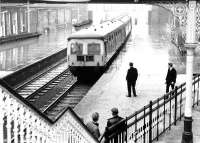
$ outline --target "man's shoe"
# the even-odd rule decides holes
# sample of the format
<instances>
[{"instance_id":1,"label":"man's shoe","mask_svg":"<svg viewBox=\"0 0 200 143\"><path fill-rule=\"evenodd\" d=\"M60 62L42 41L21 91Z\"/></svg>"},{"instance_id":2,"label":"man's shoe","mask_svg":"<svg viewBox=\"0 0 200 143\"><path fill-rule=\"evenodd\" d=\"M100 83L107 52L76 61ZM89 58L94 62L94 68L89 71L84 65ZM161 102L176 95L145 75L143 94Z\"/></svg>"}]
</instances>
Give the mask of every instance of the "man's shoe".
<instances>
[{"instance_id":1,"label":"man's shoe","mask_svg":"<svg viewBox=\"0 0 200 143\"><path fill-rule=\"evenodd\" d=\"M134 95L134 97L137 97L137 95Z\"/></svg>"},{"instance_id":2,"label":"man's shoe","mask_svg":"<svg viewBox=\"0 0 200 143\"><path fill-rule=\"evenodd\" d=\"M130 97L132 96L126 95L126 97Z\"/></svg>"}]
</instances>

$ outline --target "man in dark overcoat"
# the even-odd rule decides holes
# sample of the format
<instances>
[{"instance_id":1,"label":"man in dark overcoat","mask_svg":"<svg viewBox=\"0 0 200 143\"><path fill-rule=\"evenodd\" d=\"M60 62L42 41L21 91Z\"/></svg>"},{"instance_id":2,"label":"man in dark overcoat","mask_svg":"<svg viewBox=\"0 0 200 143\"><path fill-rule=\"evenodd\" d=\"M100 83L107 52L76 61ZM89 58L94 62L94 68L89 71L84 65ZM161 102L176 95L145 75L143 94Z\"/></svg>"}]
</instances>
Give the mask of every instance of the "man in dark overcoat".
<instances>
[{"instance_id":1,"label":"man in dark overcoat","mask_svg":"<svg viewBox=\"0 0 200 143\"><path fill-rule=\"evenodd\" d=\"M122 119L125 119L119 116L118 115L118 110L117 108L113 108L111 109L112 115L112 117L107 120L107 126L105 132L105 143L108 143L108 140L109 136L113 134L114 133L118 132L122 132L124 131L126 126L125 125L125 120ZM112 143L118 143L118 136L116 135L112 137L114 142Z\"/></svg>"},{"instance_id":2,"label":"man in dark overcoat","mask_svg":"<svg viewBox=\"0 0 200 143\"><path fill-rule=\"evenodd\" d=\"M131 97L131 89L132 87L133 95L134 96L136 97L136 95L137 97L135 88L137 77L138 77L138 73L137 69L133 67L133 63L131 63L133 62L129 63L130 68L128 69L126 77L127 83L128 93L128 97Z\"/></svg>"},{"instance_id":3,"label":"man in dark overcoat","mask_svg":"<svg viewBox=\"0 0 200 143\"><path fill-rule=\"evenodd\" d=\"M92 121L88 122L86 125L90 132L98 139L99 139L100 135L99 126L98 122L99 116L100 115L96 112L92 114Z\"/></svg>"},{"instance_id":4,"label":"man in dark overcoat","mask_svg":"<svg viewBox=\"0 0 200 143\"><path fill-rule=\"evenodd\" d=\"M177 73L175 68L174 68L172 63L168 63L168 70L166 78L166 93L170 92L169 91L170 85L173 90L176 82Z\"/></svg>"},{"instance_id":5,"label":"man in dark overcoat","mask_svg":"<svg viewBox=\"0 0 200 143\"><path fill-rule=\"evenodd\" d=\"M118 109L117 108L113 108L111 109L112 115L113 117L108 119L107 123L107 127L110 127L117 123L123 119L122 117L118 116Z\"/></svg>"}]
</instances>

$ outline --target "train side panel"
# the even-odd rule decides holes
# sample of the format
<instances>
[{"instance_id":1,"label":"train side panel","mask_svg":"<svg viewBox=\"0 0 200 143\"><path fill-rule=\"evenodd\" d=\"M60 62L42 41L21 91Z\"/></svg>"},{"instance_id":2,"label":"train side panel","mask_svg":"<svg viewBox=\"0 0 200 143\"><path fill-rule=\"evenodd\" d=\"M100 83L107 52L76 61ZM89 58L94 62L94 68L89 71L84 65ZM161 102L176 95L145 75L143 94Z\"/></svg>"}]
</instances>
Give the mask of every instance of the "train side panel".
<instances>
[{"instance_id":1,"label":"train side panel","mask_svg":"<svg viewBox=\"0 0 200 143\"><path fill-rule=\"evenodd\" d=\"M131 31L131 21L129 20L128 22L119 28L115 31L108 35L105 39L107 39L104 41L106 41L104 45L105 45L105 51L106 63L110 60L120 47L125 41L125 40Z\"/></svg>"}]
</instances>

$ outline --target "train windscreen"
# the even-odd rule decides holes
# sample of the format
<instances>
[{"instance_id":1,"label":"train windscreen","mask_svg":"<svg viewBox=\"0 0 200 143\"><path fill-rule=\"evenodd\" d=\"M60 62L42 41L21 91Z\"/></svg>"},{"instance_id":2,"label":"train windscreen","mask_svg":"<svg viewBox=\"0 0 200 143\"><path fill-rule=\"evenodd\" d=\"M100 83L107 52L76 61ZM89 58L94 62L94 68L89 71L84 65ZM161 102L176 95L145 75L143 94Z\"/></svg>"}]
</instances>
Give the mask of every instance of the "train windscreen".
<instances>
[{"instance_id":1,"label":"train windscreen","mask_svg":"<svg viewBox=\"0 0 200 143\"><path fill-rule=\"evenodd\" d=\"M88 55L100 55L100 43L89 43L88 46Z\"/></svg>"},{"instance_id":2,"label":"train windscreen","mask_svg":"<svg viewBox=\"0 0 200 143\"><path fill-rule=\"evenodd\" d=\"M71 54L82 55L83 53L83 44L81 43L75 42L77 43L71 43Z\"/></svg>"}]
</instances>

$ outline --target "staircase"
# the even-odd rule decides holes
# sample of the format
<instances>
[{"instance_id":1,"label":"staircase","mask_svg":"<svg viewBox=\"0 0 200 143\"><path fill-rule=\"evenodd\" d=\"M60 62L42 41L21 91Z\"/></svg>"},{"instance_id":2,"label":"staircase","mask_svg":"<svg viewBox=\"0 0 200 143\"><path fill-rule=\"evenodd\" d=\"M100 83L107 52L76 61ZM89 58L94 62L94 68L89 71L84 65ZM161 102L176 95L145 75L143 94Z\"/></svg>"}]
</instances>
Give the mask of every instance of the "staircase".
<instances>
[{"instance_id":1,"label":"staircase","mask_svg":"<svg viewBox=\"0 0 200 143\"><path fill-rule=\"evenodd\" d=\"M50 119L17 93L11 88L2 80L0 80L0 127L1 125L0 132L0 143L12 143L10 142L19 143L98 143L98 141L88 130L82 121L70 107L66 109L64 113L58 120L54 121Z\"/></svg>"}]
</instances>

